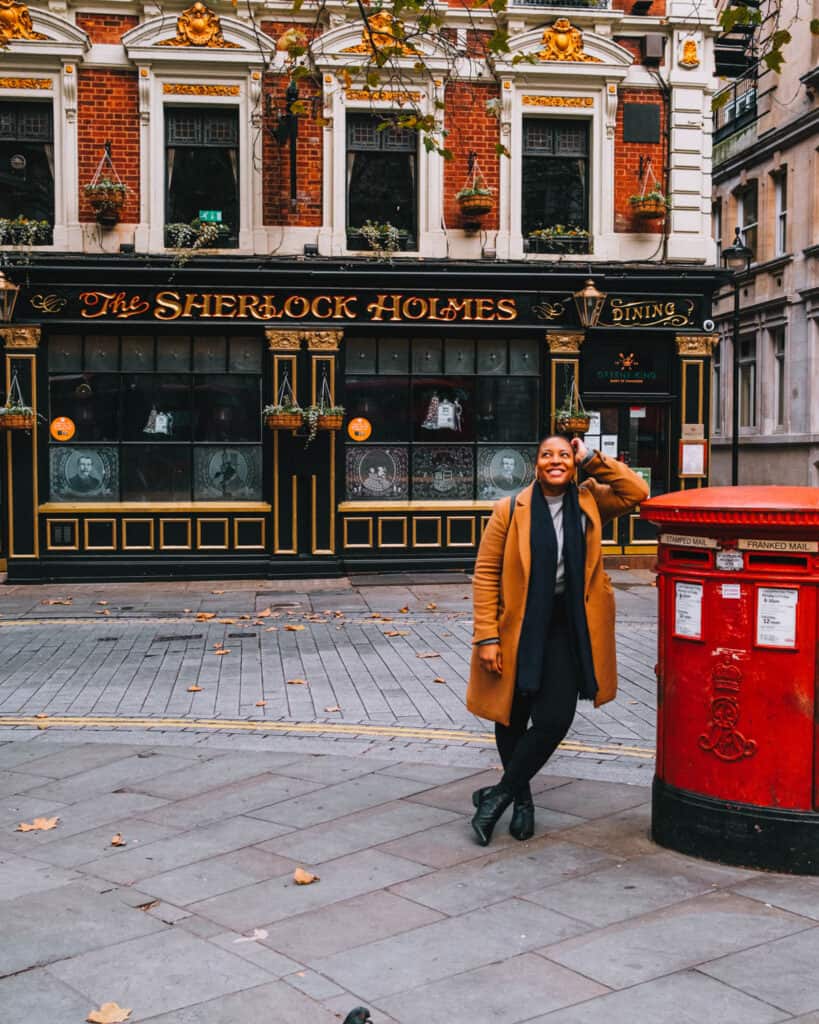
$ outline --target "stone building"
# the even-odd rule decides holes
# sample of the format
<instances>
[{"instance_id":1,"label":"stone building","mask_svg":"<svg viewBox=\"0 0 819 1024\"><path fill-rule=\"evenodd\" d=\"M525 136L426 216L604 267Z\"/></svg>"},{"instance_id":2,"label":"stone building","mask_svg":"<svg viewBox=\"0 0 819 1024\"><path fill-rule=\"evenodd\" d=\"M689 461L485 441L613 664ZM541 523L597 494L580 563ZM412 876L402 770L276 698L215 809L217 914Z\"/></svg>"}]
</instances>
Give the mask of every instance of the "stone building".
<instances>
[{"instance_id":1,"label":"stone building","mask_svg":"<svg viewBox=\"0 0 819 1024\"><path fill-rule=\"evenodd\" d=\"M713 224L715 237L721 247L732 244L737 226L752 255L749 271L738 276L740 315L736 351L734 345L733 286L724 287L714 315L722 342L714 357L712 454L714 483L729 482L733 415L733 360L738 358L739 483L774 483L816 486L819 482L819 250L819 208L817 204L817 148L819 132L819 41L800 20L786 51L786 61L777 75L755 60L753 37L747 41L745 60L734 69L742 71L720 91L715 115ZM782 4L785 20L797 13L795 4Z\"/></svg>"},{"instance_id":2,"label":"stone building","mask_svg":"<svg viewBox=\"0 0 819 1024\"><path fill-rule=\"evenodd\" d=\"M333 574L354 569L469 566L493 502L531 479L535 443L573 392L591 413L591 443L643 472L655 493L706 481L707 457L681 463L680 441L708 441L714 243L711 238L710 139L714 24L711 5L678 0L594 0L575 7L513 0L504 16L510 52L484 59L494 22L487 12L453 3L439 32L413 38L398 79L369 89L357 71L374 35L391 33L389 12L350 22L332 1L317 28L314 12L271 0L218 12L200 2L160 10L151 3L0 2L0 258L20 291L12 325L4 327L6 391L13 379L41 417L30 432L5 430L2 549L12 579L99 577ZM342 430L265 429L261 409L291 392L299 405L343 404L347 415ZM619 560L652 554L653 529L635 514L607 532L608 551ZM450 161L395 119L408 106L443 123ZM312 74L291 79L293 32L310 42ZM458 193L477 184L487 210L471 213Z\"/></svg>"}]
</instances>

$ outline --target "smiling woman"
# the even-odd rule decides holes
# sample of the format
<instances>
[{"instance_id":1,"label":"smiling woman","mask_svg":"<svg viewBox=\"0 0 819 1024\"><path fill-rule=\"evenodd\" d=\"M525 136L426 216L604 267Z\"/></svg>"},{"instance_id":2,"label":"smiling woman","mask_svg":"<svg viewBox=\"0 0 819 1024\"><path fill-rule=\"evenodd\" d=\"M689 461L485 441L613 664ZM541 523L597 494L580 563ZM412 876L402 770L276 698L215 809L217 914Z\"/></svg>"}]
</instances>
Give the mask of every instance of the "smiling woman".
<instances>
[{"instance_id":1,"label":"smiling woman","mask_svg":"<svg viewBox=\"0 0 819 1024\"><path fill-rule=\"evenodd\" d=\"M473 654L466 703L471 712L495 722L496 741L505 772L498 785L477 790L472 797L477 810L471 822L479 843L486 846L503 811L514 801L510 832L518 840L530 839L534 832L534 810L529 781L545 764L571 727L578 698L593 700L596 707L615 697L614 593L602 565L601 526L639 504L649 493L644 481L622 463L588 451L582 441L553 434L538 445L535 482L516 496L498 502L482 539L473 576L474 604ZM578 465L589 475L579 487L573 482Z\"/></svg>"}]
</instances>

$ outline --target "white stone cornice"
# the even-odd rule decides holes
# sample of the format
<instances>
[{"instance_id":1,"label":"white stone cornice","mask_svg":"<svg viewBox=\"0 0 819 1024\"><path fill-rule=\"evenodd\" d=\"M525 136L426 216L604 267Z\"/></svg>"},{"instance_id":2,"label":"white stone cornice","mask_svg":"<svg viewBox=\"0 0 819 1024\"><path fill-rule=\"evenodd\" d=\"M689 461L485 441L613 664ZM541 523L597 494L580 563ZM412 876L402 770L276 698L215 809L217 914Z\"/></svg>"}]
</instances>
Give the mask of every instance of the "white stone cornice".
<instances>
[{"instance_id":1,"label":"white stone cornice","mask_svg":"<svg viewBox=\"0 0 819 1024\"><path fill-rule=\"evenodd\" d=\"M2 57L4 65L12 62L43 66L43 58L54 60L65 59L80 62L91 45L88 35L73 23L49 10L28 7L34 29L48 38L32 40L24 39L16 39L9 41Z\"/></svg>"}]
</instances>

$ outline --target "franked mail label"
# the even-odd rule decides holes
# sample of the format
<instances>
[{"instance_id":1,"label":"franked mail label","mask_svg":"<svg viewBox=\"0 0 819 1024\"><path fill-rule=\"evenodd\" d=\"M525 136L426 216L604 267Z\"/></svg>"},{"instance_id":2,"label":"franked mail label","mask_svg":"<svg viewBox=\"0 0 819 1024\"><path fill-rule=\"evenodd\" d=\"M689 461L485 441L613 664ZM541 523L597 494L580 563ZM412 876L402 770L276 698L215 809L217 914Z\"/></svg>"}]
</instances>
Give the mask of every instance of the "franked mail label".
<instances>
[{"instance_id":1,"label":"franked mail label","mask_svg":"<svg viewBox=\"0 0 819 1024\"><path fill-rule=\"evenodd\" d=\"M815 541L802 540L752 539L738 539L737 544L738 548L743 550L792 553L814 553L819 552L819 542Z\"/></svg>"}]
</instances>

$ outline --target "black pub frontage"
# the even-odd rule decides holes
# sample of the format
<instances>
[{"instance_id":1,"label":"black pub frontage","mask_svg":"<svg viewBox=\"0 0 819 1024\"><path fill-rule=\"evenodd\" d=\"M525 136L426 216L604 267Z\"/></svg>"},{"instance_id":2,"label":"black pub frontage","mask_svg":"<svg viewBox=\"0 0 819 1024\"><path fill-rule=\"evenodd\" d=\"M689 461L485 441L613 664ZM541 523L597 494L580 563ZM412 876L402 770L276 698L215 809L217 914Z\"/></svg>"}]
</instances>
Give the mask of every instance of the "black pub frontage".
<instances>
[{"instance_id":1,"label":"black pub frontage","mask_svg":"<svg viewBox=\"0 0 819 1024\"><path fill-rule=\"evenodd\" d=\"M653 494L707 483L710 361L716 339L708 327L716 272L689 267L353 261L225 262L202 256L176 267L168 261L115 257L73 261L39 256L6 272L21 287L12 324L2 326L4 395L14 381L38 417L32 430L3 430L2 549L10 581L100 579L334 576L348 572L470 567L494 502L531 482L537 439L553 428L555 413L576 386L591 421L586 443L628 463L647 478ZM261 411L291 389L301 408L329 401L346 409L341 430L266 429ZM627 562L654 555L654 529L633 514L608 527L607 554ZM586 326L575 298L590 277L602 298Z\"/></svg>"}]
</instances>

